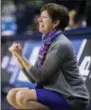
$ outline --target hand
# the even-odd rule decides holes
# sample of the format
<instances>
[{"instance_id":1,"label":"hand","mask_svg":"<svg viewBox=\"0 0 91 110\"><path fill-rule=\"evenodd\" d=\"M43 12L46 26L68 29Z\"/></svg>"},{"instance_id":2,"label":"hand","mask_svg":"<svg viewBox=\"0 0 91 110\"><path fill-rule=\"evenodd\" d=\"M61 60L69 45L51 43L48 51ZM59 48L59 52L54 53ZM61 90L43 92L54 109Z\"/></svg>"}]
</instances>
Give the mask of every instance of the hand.
<instances>
[{"instance_id":1,"label":"hand","mask_svg":"<svg viewBox=\"0 0 91 110\"><path fill-rule=\"evenodd\" d=\"M14 42L9 48L9 50L12 54L18 58L23 56L22 52L22 48L20 43Z\"/></svg>"},{"instance_id":2,"label":"hand","mask_svg":"<svg viewBox=\"0 0 91 110\"><path fill-rule=\"evenodd\" d=\"M9 49L9 50L17 59L17 60L19 63L22 69L24 67L27 71L28 72L29 72L31 65L26 59L23 55L22 52L22 48L20 44L15 42L14 42Z\"/></svg>"}]
</instances>

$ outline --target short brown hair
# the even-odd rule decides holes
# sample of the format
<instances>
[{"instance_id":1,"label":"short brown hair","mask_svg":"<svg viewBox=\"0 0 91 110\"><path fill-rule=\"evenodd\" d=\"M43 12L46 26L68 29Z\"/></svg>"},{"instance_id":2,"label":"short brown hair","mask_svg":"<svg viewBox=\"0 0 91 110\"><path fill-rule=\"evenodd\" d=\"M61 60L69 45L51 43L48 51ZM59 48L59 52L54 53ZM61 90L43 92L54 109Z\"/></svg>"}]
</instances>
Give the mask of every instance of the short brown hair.
<instances>
[{"instance_id":1,"label":"short brown hair","mask_svg":"<svg viewBox=\"0 0 91 110\"><path fill-rule=\"evenodd\" d=\"M60 22L60 23L57 27L57 29L64 29L68 24L69 20L69 16L67 8L63 6L53 3L50 3L43 5L41 9L40 8L40 12L41 12L46 10L51 18L53 22L54 21L59 20Z\"/></svg>"}]
</instances>

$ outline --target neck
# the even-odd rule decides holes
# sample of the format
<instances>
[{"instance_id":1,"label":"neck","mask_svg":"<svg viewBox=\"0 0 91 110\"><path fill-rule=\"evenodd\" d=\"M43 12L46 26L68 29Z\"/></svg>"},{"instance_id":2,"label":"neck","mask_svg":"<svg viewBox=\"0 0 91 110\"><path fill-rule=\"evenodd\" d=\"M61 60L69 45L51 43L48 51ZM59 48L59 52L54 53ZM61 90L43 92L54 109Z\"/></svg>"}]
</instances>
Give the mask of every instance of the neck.
<instances>
[{"instance_id":1,"label":"neck","mask_svg":"<svg viewBox=\"0 0 91 110\"><path fill-rule=\"evenodd\" d=\"M47 38L53 34L53 33L57 31L55 30L57 29L53 30L47 33L43 33L42 38L43 39Z\"/></svg>"},{"instance_id":2,"label":"neck","mask_svg":"<svg viewBox=\"0 0 91 110\"><path fill-rule=\"evenodd\" d=\"M46 40L44 39L49 38L58 31L62 31L60 30L55 30L57 29L53 30L50 32L46 34L43 34L42 36L42 40Z\"/></svg>"},{"instance_id":3,"label":"neck","mask_svg":"<svg viewBox=\"0 0 91 110\"><path fill-rule=\"evenodd\" d=\"M56 29L53 30L45 34L45 36L48 36L56 31Z\"/></svg>"}]
</instances>

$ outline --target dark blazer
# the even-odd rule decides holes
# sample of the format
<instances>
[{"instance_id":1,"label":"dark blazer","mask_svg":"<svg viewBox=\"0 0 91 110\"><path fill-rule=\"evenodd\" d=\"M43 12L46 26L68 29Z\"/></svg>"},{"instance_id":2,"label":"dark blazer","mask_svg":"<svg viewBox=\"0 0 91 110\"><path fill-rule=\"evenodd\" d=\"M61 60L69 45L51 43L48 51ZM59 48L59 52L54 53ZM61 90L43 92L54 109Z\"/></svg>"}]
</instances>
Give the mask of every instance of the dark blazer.
<instances>
[{"instance_id":1,"label":"dark blazer","mask_svg":"<svg viewBox=\"0 0 91 110\"><path fill-rule=\"evenodd\" d=\"M73 50L71 43L63 34L60 34L57 38L56 37L50 46L47 53L46 58L41 69L40 69L37 67L38 59L35 65L31 67L29 75L33 80L31 81L34 81L38 83L38 84L42 86L46 89L50 90L55 91L62 95L72 107L79 107L80 105L84 106L88 104L89 98L88 92L83 80L82 79L79 73L78 65L77 64L76 57Z\"/></svg>"}]
</instances>

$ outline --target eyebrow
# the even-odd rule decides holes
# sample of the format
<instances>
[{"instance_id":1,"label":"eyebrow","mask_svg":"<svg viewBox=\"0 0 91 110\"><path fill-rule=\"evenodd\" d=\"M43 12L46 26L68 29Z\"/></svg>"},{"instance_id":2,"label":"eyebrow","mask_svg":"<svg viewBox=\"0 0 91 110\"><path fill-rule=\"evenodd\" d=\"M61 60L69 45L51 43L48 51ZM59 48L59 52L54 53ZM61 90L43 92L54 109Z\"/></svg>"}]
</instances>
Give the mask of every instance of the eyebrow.
<instances>
[{"instance_id":1,"label":"eyebrow","mask_svg":"<svg viewBox=\"0 0 91 110\"><path fill-rule=\"evenodd\" d=\"M46 15L39 15L42 17L49 17Z\"/></svg>"}]
</instances>

